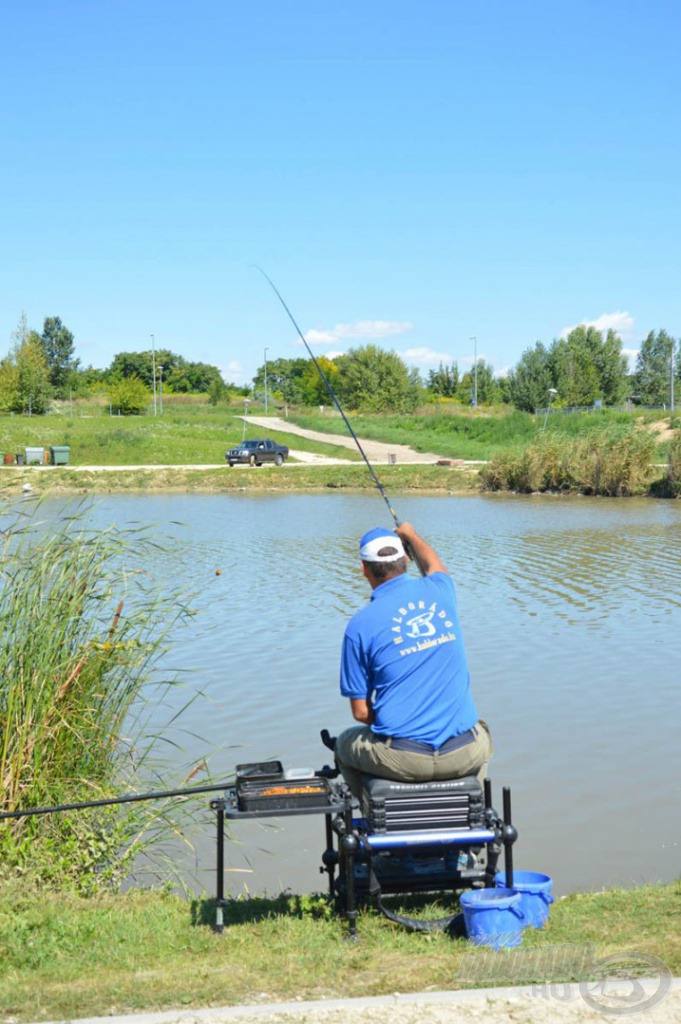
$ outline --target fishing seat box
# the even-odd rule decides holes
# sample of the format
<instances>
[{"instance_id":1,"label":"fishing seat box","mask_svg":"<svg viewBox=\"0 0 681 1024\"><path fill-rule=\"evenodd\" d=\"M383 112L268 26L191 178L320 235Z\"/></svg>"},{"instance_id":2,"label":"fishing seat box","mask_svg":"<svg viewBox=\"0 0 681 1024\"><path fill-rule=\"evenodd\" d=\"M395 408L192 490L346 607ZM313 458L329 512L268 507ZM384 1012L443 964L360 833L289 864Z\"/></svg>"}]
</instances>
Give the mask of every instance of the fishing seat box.
<instances>
[{"instance_id":1,"label":"fishing seat box","mask_svg":"<svg viewBox=\"0 0 681 1024\"><path fill-rule=\"evenodd\" d=\"M326 807L329 803L329 793L327 779L314 777L303 779L287 780L280 761L236 765L236 789L238 809L245 812L257 811L272 812L279 810L301 809L313 807Z\"/></svg>"},{"instance_id":2,"label":"fishing seat box","mask_svg":"<svg viewBox=\"0 0 681 1024\"><path fill-rule=\"evenodd\" d=\"M361 803L364 811L368 834L383 835L400 832L446 829L460 829L464 831L483 828L485 824L485 807L482 787L475 776L421 783L402 783L365 775L363 782L364 798Z\"/></svg>"}]
</instances>

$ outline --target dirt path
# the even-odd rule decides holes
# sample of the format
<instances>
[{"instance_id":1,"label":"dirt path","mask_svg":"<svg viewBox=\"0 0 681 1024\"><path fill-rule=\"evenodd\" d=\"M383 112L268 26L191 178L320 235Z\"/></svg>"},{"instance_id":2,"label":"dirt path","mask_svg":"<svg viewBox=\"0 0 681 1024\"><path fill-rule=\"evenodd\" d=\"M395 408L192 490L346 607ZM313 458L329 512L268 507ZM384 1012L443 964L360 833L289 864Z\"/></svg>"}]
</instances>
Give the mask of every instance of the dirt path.
<instances>
[{"instance_id":1,"label":"dirt path","mask_svg":"<svg viewBox=\"0 0 681 1024\"><path fill-rule=\"evenodd\" d=\"M417 452L405 445L381 442L359 438L369 460L376 464L393 462L390 456L395 455L394 461L399 464L435 464L442 456L427 452ZM297 435L315 441L344 447L356 451L356 445L351 437L341 434L330 434L304 429L286 420L275 417L258 417L248 416L243 418L250 424L275 431ZM302 453L296 452L296 457L300 458Z\"/></svg>"}]
</instances>

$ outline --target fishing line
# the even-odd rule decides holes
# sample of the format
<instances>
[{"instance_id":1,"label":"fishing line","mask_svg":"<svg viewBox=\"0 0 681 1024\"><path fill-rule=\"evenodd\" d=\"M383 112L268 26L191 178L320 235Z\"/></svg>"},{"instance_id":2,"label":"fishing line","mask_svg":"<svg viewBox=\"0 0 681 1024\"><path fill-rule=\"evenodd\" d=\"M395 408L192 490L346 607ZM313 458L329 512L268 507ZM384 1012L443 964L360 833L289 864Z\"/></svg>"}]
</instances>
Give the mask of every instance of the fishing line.
<instances>
[{"instance_id":1,"label":"fishing line","mask_svg":"<svg viewBox=\"0 0 681 1024\"><path fill-rule=\"evenodd\" d=\"M395 526L399 527L401 523L365 452L336 395L331 384L307 342L303 333L281 294L267 273L257 265L253 264L254 269L258 270L269 284L283 307L311 358L360 453L394 521ZM408 556L414 558L422 576L426 575L424 569L419 560L415 558L408 545L404 541Z\"/></svg>"}]
</instances>

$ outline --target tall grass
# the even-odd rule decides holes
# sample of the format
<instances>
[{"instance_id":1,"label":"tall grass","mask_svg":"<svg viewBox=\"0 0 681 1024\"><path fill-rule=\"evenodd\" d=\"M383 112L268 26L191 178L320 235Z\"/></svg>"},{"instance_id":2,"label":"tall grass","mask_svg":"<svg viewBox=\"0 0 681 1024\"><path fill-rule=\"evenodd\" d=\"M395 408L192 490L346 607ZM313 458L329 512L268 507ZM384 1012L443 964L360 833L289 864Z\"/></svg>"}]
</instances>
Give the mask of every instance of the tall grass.
<instances>
[{"instance_id":1,"label":"tall grass","mask_svg":"<svg viewBox=\"0 0 681 1024\"><path fill-rule=\"evenodd\" d=\"M55 522L39 522L39 506L30 506L27 514L5 511L10 523L4 530L0 572L0 809L7 811L94 799L139 786L148 771L149 744L140 749L122 737L143 683L157 661L172 630L187 613L176 597L160 595L142 568L147 539L143 533L88 529L79 514L65 514ZM28 873L47 882L72 883L83 891L120 878L126 866L157 830L159 809L134 804L129 810L112 809L0 821L0 870L4 873Z\"/></svg>"},{"instance_id":2,"label":"tall grass","mask_svg":"<svg viewBox=\"0 0 681 1024\"><path fill-rule=\"evenodd\" d=\"M681 431L677 430L676 435L669 441L667 451L667 463L666 472L662 482L662 493L669 497L681 497Z\"/></svg>"},{"instance_id":3,"label":"tall grass","mask_svg":"<svg viewBox=\"0 0 681 1024\"><path fill-rule=\"evenodd\" d=\"M644 493L650 482L656 446L654 438L646 431L620 425L572 438L561 437L555 434L541 434L527 446L510 450L494 457L481 473L483 485L487 490L507 490L523 493L550 491L583 493L588 495L625 496Z\"/></svg>"}]
</instances>

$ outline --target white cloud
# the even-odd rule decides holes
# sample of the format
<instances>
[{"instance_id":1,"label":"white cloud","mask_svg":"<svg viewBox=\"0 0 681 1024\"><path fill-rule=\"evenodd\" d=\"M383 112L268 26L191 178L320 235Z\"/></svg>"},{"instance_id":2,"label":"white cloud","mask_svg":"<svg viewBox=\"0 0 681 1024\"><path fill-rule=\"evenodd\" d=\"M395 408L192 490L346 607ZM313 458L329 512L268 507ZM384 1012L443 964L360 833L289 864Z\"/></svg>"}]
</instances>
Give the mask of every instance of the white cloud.
<instances>
[{"instance_id":1,"label":"white cloud","mask_svg":"<svg viewBox=\"0 0 681 1024\"><path fill-rule=\"evenodd\" d=\"M224 367L219 367L223 379L230 381L238 382L243 376L242 364L237 360L232 360Z\"/></svg>"},{"instance_id":2,"label":"white cloud","mask_svg":"<svg viewBox=\"0 0 681 1024\"><path fill-rule=\"evenodd\" d=\"M378 321L361 321L351 324L338 324L327 330L312 329L306 332L305 337L308 344L315 345L336 344L340 341L353 340L380 340L387 337L407 333L415 326L409 322ZM298 341L297 345L302 345L302 341Z\"/></svg>"},{"instance_id":3,"label":"white cloud","mask_svg":"<svg viewBox=\"0 0 681 1024\"><path fill-rule=\"evenodd\" d=\"M560 334L560 338L564 338L573 330L578 326L583 325L588 327L592 326L605 333L610 329L614 330L623 340L630 338L634 328L634 317L629 313L625 311L618 311L611 313L605 313L592 320L583 320L578 324L563 328Z\"/></svg>"},{"instance_id":4,"label":"white cloud","mask_svg":"<svg viewBox=\"0 0 681 1024\"><path fill-rule=\"evenodd\" d=\"M423 367L438 366L441 362L445 364L450 364L454 361L454 357L448 353L436 351L427 347L418 347L405 350L400 352L401 357L409 364Z\"/></svg>"}]
</instances>

